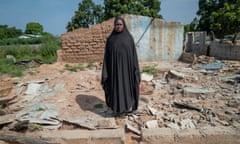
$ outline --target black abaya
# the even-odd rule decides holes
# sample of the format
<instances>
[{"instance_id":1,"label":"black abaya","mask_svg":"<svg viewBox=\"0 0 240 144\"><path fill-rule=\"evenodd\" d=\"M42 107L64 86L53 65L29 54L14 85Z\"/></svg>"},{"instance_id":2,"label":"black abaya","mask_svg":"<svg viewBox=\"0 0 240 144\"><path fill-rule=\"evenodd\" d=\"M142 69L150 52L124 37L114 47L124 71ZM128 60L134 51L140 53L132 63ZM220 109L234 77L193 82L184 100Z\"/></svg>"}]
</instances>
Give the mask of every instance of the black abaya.
<instances>
[{"instance_id":1,"label":"black abaya","mask_svg":"<svg viewBox=\"0 0 240 144\"><path fill-rule=\"evenodd\" d=\"M120 33L113 31L111 35L108 37L105 49L102 71L102 78L101 82L105 93L105 99L107 106L111 108L114 112L119 114L129 112L136 110L138 106L139 94L140 74L138 60L135 46L134 41L131 35L128 31L126 27L125 23L123 20L124 26L124 30Z\"/></svg>"}]
</instances>

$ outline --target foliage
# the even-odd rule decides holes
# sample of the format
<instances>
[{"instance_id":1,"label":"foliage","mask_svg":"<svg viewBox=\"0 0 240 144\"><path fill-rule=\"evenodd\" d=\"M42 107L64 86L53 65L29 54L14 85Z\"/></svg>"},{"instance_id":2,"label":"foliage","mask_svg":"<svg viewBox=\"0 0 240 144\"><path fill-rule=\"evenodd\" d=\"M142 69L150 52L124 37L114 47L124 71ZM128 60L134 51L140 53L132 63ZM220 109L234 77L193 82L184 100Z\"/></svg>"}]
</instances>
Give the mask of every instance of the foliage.
<instances>
[{"instance_id":1,"label":"foliage","mask_svg":"<svg viewBox=\"0 0 240 144\"><path fill-rule=\"evenodd\" d=\"M192 31L197 31L197 29L198 21L196 17L195 17L193 21L191 23L184 26L184 32L186 33Z\"/></svg>"},{"instance_id":2,"label":"foliage","mask_svg":"<svg viewBox=\"0 0 240 144\"><path fill-rule=\"evenodd\" d=\"M65 69L70 71L77 72L78 70L82 70L80 71L84 70L84 68L83 64L79 64L77 65L71 66L68 64L66 64L65 67Z\"/></svg>"},{"instance_id":3,"label":"foliage","mask_svg":"<svg viewBox=\"0 0 240 144\"><path fill-rule=\"evenodd\" d=\"M8 27L8 25L0 25L0 40L2 40L8 38L13 38L18 36L22 34L22 31L19 29L14 28L16 27Z\"/></svg>"},{"instance_id":4,"label":"foliage","mask_svg":"<svg viewBox=\"0 0 240 144\"><path fill-rule=\"evenodd\" d=\"M145 73L155 76L157 76L158 72L157 68L155 67L158 65L147 65L149 66L144 66L142 70L143 73Z\"/></svg>"},{"instance_id":5,"label":"foliage","mask_svg":"<svg viewBox=\"0 0 240 144\"><path fill-rule=\"evenodd\" d=\"M93 62L91 61L88 62L86 67L89 68L91 68L93 66Z\"/></svg>"},{"instance_id":6,"label":"foliage","mask_svg":"<svg viewBox=\"0 0 240 144\"><path fill-rule=\"evenodd\" d=\"M0 73L3 73L8 74L13 77L19 77L23 76L23 71L27 69L28 67L25 65L15 65L12 60L8 59L0 59Z\"/></svg>"},{"instance_id":7,"label":"foliage","mask_svg":"<svg viewBox=\"0 0 240 144\"><path fill-rule=\"evenodd\" d=\"M29 59L37 59L44 63L51 63L56 61L57 57L56 52L60 47L60 42L59 38L54 37L50 35L45 35L42 40L42 43L37 47L33 47L33 45L16 45L0 46L0 74L4 73L14 77L15 76L19 77L23 75L23 72L29 67L26 65L16 65L12 59L8 59L6 55L10 55L13 57L18 61Z\"/></svg>"},{"instance_id":8,"label":"foliage","mask_svg":"<svg viewBox=\"0 0 240 144\"><path fill-rule=\"evenodd\" d=\"M41 125L33 123L31 123L28 128L31 132L37 131L42 129Z\"/></svg>"},{"instance_id":9,"label":"foliage","mask_svg":"<svg viewBox=\"0 0 240 144\"><path fill-rule=\"evenodd\" d=\"M104 8L100 5L96 5L91 1L93 0L83 0L79 5L78 11L75 11L75 15L73 16L71 21L69 22L68 23L66 28L68 32L81 27L89 28L91 25L102 22L103 20L107 20L114 17L119 16L123 14L131 14L147 16L157 18L161 18L163 17L159 14L160 8L160 0L104 0Z\"/></svg>"},{"instance_id":10,"label":"foliage","mask_svg":"<svg viewBox=\"0 0 240 144\"><path fill-rule=\"evenodd\" d=\"M224 35L231 34L233 34L240 31L240 4L240 0L238 1L239 3L237 4L232 4L224 3L224 6L216 11L217 12L212 12L211 17L210 15L210 20L213 21L210 25L210 30L211 30L217 35L220 37L224 37Z\"/></svg>"},{"instance_id":11,"label":"foliage","mask_svg":"<svg viewBox=\"0 0 240 144\"><path fill-rule=\"evenodd\" d=\"M79 4L78 11L75 11L75 15L73 16L71 21L69 22L68 23L66 29L67 27L67 31L71 31L78 28L83 27L88 28L92 25L96 23L98 23L102 21L103 13L102 14L102 9L101 5L96 5L91 1L93 0L82 0L81 4L80 2Z\"/></svg>"},{"instance_id":12,"label":"foliage","mask_svg":"<svg viewBox=\"0 0 240 144\"><path fill-rule=\"evenodd\" d=\"M162 18L162 16L158 14L160 10L160 4L161 4L159 0L104 0L105 10L105 17L104 19L106 20L113 17L119 16L123 14L131 14L147 16L157 18Z\"/></svg>"},{"instance_id":13,"label":"foliage","mask_svg":"<svg viewBox=\"0 0 240 144\"><path fill-rule=\"evenodd\" d=\"M223 37L223 35L228 34L232 34L239 31L240 19L240 0L207 0L209 1L203 0L199 0L199 9L197 13L198 17L199 15L198 25L197 29L202 31L206 31L208 32L212 31L219 37Z\"/></svg>"},{"instance_id":14,"label":"foliage","mask_svg":"<svg viewBox=\"0 0 240 144\"><path fill-rule=\"evenodd\" d=\"M47 35L49 36L46 36L46 39L44 39L43 43L40 48L40 53L43 58L44 58L43 61L43 62L47 63L51 62L56 61L57 57L57 50L60 49L60 39L58 38L56 38L52 36Z\"/></svg>"},{"instance_id":15,"label":"foliage","mask_svg":"<svg viewBox=\"0 0 240 144\"><path fill-rule=\"evenodd\" d=\"M10 45L25 44L41 44L43 42L43 38L39 37L40 38L22 38L24 39L16 38L11 38L0 40L0 45Z\"/></svg>"},{"instance_id":16,"label":"foliage","mask_svg":"<svg viewBox=\"0 0 240 144\"><path fill-rule=\"evenodd\" d=\"M43 32L43 27L40 23L36 22L30 22L26 24L25 33L26 34L33 34L37 35L38 34L42 34Z\"/></svg>"}]
</instances>

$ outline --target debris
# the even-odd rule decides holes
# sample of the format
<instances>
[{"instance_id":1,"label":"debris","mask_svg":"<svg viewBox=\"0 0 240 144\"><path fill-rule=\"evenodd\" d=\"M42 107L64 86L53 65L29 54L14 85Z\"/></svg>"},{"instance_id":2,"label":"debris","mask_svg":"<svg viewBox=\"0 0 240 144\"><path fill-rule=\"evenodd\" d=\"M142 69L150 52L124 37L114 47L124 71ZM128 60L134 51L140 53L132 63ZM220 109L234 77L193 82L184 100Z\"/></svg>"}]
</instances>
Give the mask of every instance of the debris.
<instances>
[{"instance_id":1,"label":"debris","mask_svg":"<svg viewBox=\"0 0 240 144\"><path fill-rule=\"evenodd\" d=\"M199 68L201 69L212 70L218 70L222 68L223 67L228 66L226 64L219 62L214 62L216 63L212 63L200 66Z\"/></svg>"},{"instance_id":2,"label":"debris","mask_svg":"<svg viewBox=\"0 0 240 144\"><path fill-rule=\"evenodd\" d=\"M178 102L174 102L174 106L178 107L179 108L184 108L192 110L198 110L196 111L200 112L204 110L201 108L199 108L189 104Z\"/></svg>"},{"instance_id":3,"label":"debris","mask_svg":"<svg viewBox=\"0 0 240 144\"><path fill-rule=\"evenodd\" d=\"M150 120L146 122L146 127L149 128L158 128L159 126L158 125L158 121L156 120Z\"/></svg>"},{"instance_id":4,"label":"debris","mask_svg":"<svg viewBox=\"0 0 240 144\"><path fill-rule=\"evenodd\" d=\"M126 122L126 128L134 133L138 135L141 135L141 131L129 124L129 122Z\"/></svg>"},{"instance_id":5,"label":"debris","mask_svg":"<svg viewBox=\"0 0 240 144\"><path fill-rule=\"evenodd\" d=\"M191 52L186 52L184 51L181 56L181 61L189 63L193 64L191 65L195 64L197 59L196 54L190 53Z\"/></svg>"},{"instance_id":6,"label":"debris","mask_svg":"<svg viewBox=\"0 0 240 144\"><path fill-rule=\"evenodd\" d=\"M201 96L202 94L205 95L210 96L214 94L215 92L215 90L211 88L204 88L190 87L185 87L183 90L184 96L188 97Z\"/></svg>"},{"instance_id":7,"label":"debris","mask_svg":"<svg viewBox=\"0 0 240 144\"><path fill-rule=\"evenodd\" d=\"M174 70L170 70L169 73L179 78L183 78L182 79L186 77L186 75L185 74Z\"/></svg>"},{"instance_id":8,"label":"debris","mask_svg":"<svg viewBox=\"0 0 240 144\"><path fill-rule=\"evenodd\" d=\"M166 81L158 80L152 80L153 84L154 84L154 88L158 90L159 89L160 89L166 85L168 83Z\"/></svg>"},{"instance_id":9,"label":"debris","mask_svg":"<svg viewBox=\"0 0 240 144\"><path fill-rule=\"evenodd\" d=\"M1 117L0 122L0 126L3 125L11 123L15 120L15 114L10 114L2 116Z\"/></svg>"},{"instance_id":10,"label":"debris","mask_svg":"<svg viewBox=\"0 0 240 144\"><path fill-rule=\"evenodd\" d=\"M19 133L8 131L6 132L5 130L4 132L0 132L0 140L7 141L5 142L12 143L27 144L51 144L51 143L53 144L53 142L49 141L50 140L45 140L37 137L29 136L24 135L26 134Z\"/></svg>"},{"instance_id":11,"label":"debris","mask_svg":"<svg viewBox=\"0 0 240 144\"><path fill-rule=\"evenodd\" d=\"M153 75L151 75L147 73L141 73L141 80L143 81L147 81L148 82L152 80L153 79Z\"/></svg>"},{"instance_id":12,"label":"debris","mask_svg":"<svg viewBox=\"0 0 240 144\"><path fill-rule=\"evenodd\" d=\"M75 118L71 118L63 119L63 121L71 124L74 124L83 128L85 128L91 130L96 130L96 128L97 122L94 120L90 118L86 117L77 117Z\"/></svg>"},{"instance_id":13,"label":"debris","mask_svg":"<svg viewBox=\"0 0 240 144\"><path fill-rule=\"evenodd\" d=\"M168 125L167 123L167 127L178 130L180 130L180 126L179 128L178 124L174 123L169 123Z\"/></svg>"},{"instance_id":14,"label":"debris","mask_svg":"<svg viewBox=\"0 0 240 144\"><path fill-rule=\"evenodd\" d=\"M150 82L144 81L142 81L140 85L140 94L143 95L151 95L153 93L154 89L152 85L151 86Z\"/></svg>"},{"instance_id":15,"label":"debris","mask_svg":"<svg viewBox=\"0 0 240 144\"><path fill-rule=\"evenodd\" d=\"M101 129L114 129L118 128L118 127L114 118L104 118L106 119L98 120L97 123L96 128Z\"/></svg>"},{"instance_id":16,"label":"debris","mask_svg":"<svg viewBox=\"0 0 240 144\"><path fill-rule=\"evenodd\" d=\"M148 109L152 115L157 115L158 111L150 106L148 104L147 107Z\"/></svg>"},{"instance_id":17,"label":"debris","mask_svg":"<svg viewBox=\"0 0 240 144\"><path fill-rule=\"evenodd\" d=\"M2 104L6 104L13 100L18 96L15 95L13 96L6 96L0 97L0 106Z\"/></svg>"},{"instance_id":18,"label":"debris","mask_svg":"<svg viewBox=\"0 0 240 144\"><path fill-rule=\"evenodd\" d=\"M16 116L17 120L21 121L25 121L28 120L30 124L31 123L35 123L49 125L59 125L60 122L56 119L54 119L57 115L57 111L54 105L49 104L45 104L41 102L35 102L28 107L18 113L17 114Z\"/></svg>"},{"instance_id":19,"label":"debris","mask_svg":"<svg viewBox=\"0 0 240 144\"><path fill-rule=\"evenodd\" d=\"M179 124L181 129L191 128L195 128L196 127L194 122L192 121L194 120L189 119L185 119L179 122Z\"/></svg>"}]
</instances>

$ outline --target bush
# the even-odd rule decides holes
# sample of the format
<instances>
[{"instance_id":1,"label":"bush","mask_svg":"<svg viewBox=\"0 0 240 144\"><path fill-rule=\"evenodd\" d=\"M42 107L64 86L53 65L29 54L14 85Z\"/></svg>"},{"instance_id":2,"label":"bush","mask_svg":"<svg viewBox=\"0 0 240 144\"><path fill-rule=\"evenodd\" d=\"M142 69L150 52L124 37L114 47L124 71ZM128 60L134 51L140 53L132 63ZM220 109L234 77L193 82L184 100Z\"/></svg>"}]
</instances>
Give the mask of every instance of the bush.
<instances>
[{"instance_id":1,"label":"bush","mask_svg":"<svg viewBox=\"0 0 240 144\"><path fill-rule=\"evenodd\" d=\"M36 45L10 45L0 46L0 74L4 73L8 74L12 76L21 76L23 75L23 71L27 69L27 65L15 65L13 60L11 59L6 59L7 55L9 55L13 56L16 60L16 61L20 61L28 59L37 59L44 63L52 63L56 61L57 57L57 51L60 47L60 39L52 36L50 35L45 35L41 40L41 44L36 47L34 46Z\"/></svg>"},{"instance_id":2,"label":"bush","mask_svg":"<svg viewBox=\"0 0 240 144\"><path fill-rule=\"evenodd\" d=\"M155 67L158 65L153 65L151 66L144 66L142 70L142 72L146 72L145 73L153 75L154 77L157 76L158 72L157 68Z\"/></svg>"}]
</instances>

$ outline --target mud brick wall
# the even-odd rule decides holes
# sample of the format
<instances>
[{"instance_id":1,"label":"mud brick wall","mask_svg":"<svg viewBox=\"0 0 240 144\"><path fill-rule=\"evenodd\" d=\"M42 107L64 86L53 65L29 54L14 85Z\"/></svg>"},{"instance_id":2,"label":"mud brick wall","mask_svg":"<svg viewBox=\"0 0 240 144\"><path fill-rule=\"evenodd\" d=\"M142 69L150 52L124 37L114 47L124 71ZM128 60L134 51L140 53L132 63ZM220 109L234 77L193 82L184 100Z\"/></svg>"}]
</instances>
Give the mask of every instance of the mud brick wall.
<instances>
[{"instance_id":1,"label":"mud brick wall","mask_svg":"<svg viewBox=\"0 0 240 144\"><path fill-rule=\"evenodd\" d=\"M110 20L104 22L100 24L94 25L90 28L81 28L61 35L61 48L58 52L58 61L73 63L97 62L102 61L104 53L104 51L106 40L110 33L112 32L114 19L110 19Z\"/></svg>"}]
</instances>

